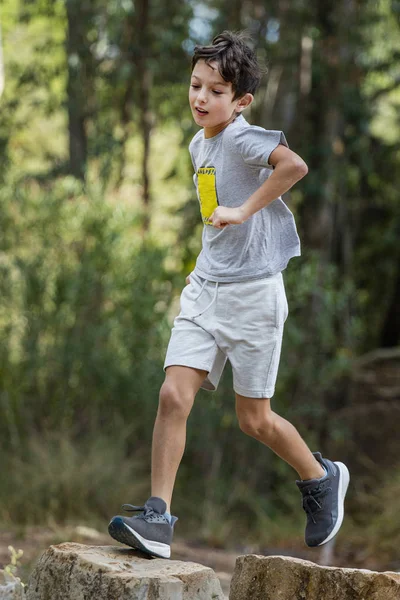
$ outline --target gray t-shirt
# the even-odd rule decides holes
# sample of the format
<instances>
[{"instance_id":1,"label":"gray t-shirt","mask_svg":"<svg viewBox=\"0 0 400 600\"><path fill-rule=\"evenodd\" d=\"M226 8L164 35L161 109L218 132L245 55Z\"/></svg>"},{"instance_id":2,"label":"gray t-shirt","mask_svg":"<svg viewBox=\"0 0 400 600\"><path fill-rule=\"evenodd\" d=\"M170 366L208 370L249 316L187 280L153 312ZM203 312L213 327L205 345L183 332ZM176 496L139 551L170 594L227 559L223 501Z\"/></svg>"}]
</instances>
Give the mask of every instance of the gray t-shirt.
<instances>
[{"instance_id":1,"label":"gray t-shirt","mask_svg":"<svg viewBox=\"0 0 400 600\"><path fill-rule=\"evenodd\" d=\"M188 146L195 172L193 179L196 187L203 222L202 249L198 257L194 271L197 275L211 281L226 282L234 282L269 277L286 268L291 257L300 255L300 243L293 215L280 197L251 216L247 221L239 225L229 225L221 230L210 225L209 218L217 206L237 207L243 204L273 172L273 167L268 162L271 153L280 144L288 145L284 135L281 131L274 131L250 125L241 114L221 132L210 138L205 138L203 128L195 135Z\"/></svg>"}]
</instances>

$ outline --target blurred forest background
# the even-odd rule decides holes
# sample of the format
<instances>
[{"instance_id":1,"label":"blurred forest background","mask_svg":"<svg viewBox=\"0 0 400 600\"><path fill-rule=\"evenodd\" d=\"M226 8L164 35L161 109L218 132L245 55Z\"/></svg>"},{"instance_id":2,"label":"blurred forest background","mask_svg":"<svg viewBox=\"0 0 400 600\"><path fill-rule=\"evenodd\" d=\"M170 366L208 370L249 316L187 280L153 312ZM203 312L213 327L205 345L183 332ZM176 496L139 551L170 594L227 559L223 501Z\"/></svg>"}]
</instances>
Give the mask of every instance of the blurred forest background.
<instances>
[{"instance_id":1,"label":"blurred forest background","mask_svg":"<svg viewBox=\"0 0 400 600\"><path fill-rule=\"evenodd\" d=\"M292 260L284 272L290 314L286 323L279 377L272 407L297 427L312 449L348 463L352 476L347 505L348 513L335 550L351 564L367 565L379 561L388 568L399 568L400 519L396 506L400 491L400 439L397 432L400 413L400 0L203 0L1 0L0 117L0 523L3 528L79 522L105 529L123 502L143 503L150 494L150 448L167 344L182 288L200 250L202 228L187 145L196 132L187 101L191 55L195 44L208 42L223 29L248 29L260 60L269 67L252 107L244 115L250 123L285 131L290 147L309 164L309 174L284 199L296 217L303 255ZM217 393L199 392L188 422L187 448L178 475L173 502L180 536L217 547L292 548L302 545L305 518L295 481L297 474L265 447L240 432L235 415L231 371L228 365Z\"/></svg>"}]
</instances>

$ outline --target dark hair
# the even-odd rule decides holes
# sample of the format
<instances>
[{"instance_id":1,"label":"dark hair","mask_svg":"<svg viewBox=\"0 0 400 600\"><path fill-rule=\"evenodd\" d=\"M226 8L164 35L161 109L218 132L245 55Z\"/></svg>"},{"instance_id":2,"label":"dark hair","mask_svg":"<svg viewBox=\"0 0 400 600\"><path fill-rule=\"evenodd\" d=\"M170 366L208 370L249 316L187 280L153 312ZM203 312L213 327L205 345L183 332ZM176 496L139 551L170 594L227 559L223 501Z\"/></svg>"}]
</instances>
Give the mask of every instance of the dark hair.
<instances>
[{"instance_id":1,"label":"dark hair","mask_svg":"<svg viewBox=\"0 0 400 600\"><path fill-rule=\"evenodd\" d=\"M212 39L212 45L206 46L195 46L191 66L192 71L199 60L204 59L207 65L215 60L218 64L219 72L224 80L232 83L232 88L234 92L234 101L248 93L254 94L260 83L262 72L254 52L246 43L248 36L245 32L241 31L236 32L224 31Z\"/></svg>"}]
</instances>

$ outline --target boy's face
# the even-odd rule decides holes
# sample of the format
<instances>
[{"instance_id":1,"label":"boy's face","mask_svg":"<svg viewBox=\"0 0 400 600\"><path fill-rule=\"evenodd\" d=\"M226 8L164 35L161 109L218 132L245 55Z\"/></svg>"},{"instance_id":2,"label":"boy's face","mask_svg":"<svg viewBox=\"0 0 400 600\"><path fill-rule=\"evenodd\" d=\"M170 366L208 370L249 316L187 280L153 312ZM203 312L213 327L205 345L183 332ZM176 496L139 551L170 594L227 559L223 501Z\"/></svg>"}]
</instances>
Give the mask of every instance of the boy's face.
<instances>
[{"instance_id":1,"label":"boy's face","mask_svg":"<svg viewBox=\"0 0 400 600\"><path fill-rule=\"evenodd\" d=\"M205 129L206 137L211 137L219 132L235 118L237 112L241 112L245 106L251 103L253 96L247 93L243 98L233 101L233 96L232 83L227 83L222 77L219 71L217 62L206 64L202 58L196 63L191 76L191 83L189 91L189 101L194 120L197 124Z\"/></svg>"}]
</instances>

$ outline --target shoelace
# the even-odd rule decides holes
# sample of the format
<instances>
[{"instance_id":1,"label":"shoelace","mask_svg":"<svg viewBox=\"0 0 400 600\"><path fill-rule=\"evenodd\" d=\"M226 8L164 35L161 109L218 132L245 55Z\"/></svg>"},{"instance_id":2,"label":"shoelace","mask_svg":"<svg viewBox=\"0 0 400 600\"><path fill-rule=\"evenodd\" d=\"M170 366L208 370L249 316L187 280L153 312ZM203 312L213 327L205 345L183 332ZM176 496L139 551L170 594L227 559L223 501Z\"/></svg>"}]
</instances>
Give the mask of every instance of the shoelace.
<instances>
[{"instance_id":1,"label":"shoelace","mask_svg":"<svg viewBox=\"0 0 400 600\"><path fill-rule=\"evenodd\" d=\"M321 489L321 486L316 487L316 488L309 490L303 498L303 508L306 514L310 516L314 524L317 524L314 516L318 511L322 509L322 504L316 499L322 500L322 498L326 496L328 492L331 488L327 487ZM317 507L315 510L315 505Z\"/></svg>"},{"instance_id":2,"label":"shoelace","mask_svg":"<svg viewBox=\"0 0 400 600\"><path fill-rule=\"evenodd\" d=\"M128 512L143 511L144 515L144 517L148 517L159 514L150 506L146 504L142 506L137 506L129 504L125 504L122 506L123 510L124 510Z\"/></svg>"}]
</instances>

